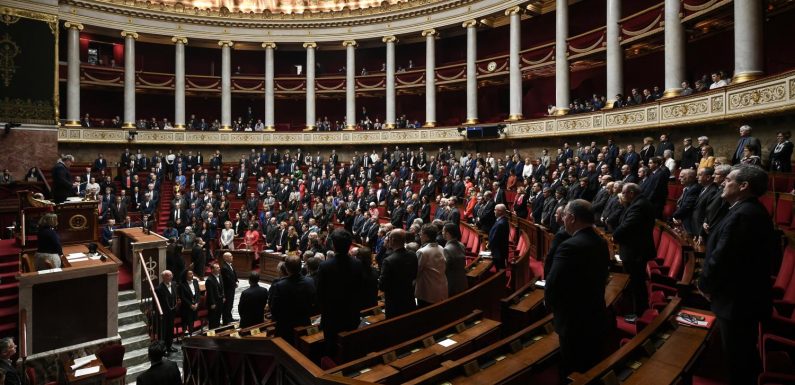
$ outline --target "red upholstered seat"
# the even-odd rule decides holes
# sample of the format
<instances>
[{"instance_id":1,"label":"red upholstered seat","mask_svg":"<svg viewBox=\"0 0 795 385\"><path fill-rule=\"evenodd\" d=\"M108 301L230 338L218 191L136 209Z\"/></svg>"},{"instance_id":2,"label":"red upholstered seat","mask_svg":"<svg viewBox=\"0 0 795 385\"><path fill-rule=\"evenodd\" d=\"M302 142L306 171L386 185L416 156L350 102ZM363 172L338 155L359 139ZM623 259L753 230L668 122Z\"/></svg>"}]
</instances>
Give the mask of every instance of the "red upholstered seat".
<instances>
[{"instance_id":1,"label":"red upholstered seat","mask_svg":"<svg viewBox=\"0 0 795 385\"><path fill-rule=\"evenodd\" d=\"M655 248L658 248L660 243L662 233L662 229L659 226L655 226L653 230L653 237Z\"/></svg>"},{"instance_id":2,"label":"red upholstered seat","mask_svg":"<svg viewBox=\"0 0 795 385\"><path fill-rule=\"evenodd\" d=\"M127 370L122 366L125 352L126 350L124 346L119 344L114 345L110 345L103 348L97 353L97 357L101 360L107 371L104 378L109 381L118 380L120 379L122 384L124 383Z\"/></svg>"},{"instance_id":3,"label":"red upholstered seat","mask_svg":"<svg viewBox=\"0 0 795 385\"><path fill-rule=\"evenodd\" d=\"M789 246L785 248L781 266L780 266L779 271L775 278L773 286L774 294L774 298L781 298L787 290L790 285L795 285L793 281L793 275L795 275L795 249Z\"/></svg>"},{"instance_id":4,"label":"red upholstered seat","mask_svg":"<svg viewBox=\"0 0 795 385\"><path fill-rule=\"evenodd\" d=\"M769 192L768 193L764 195L759 198L760 201L766 209L768 213L771 217L773 217L774 211L774 194Z\"/></svg>"},{"instance_id":5,"label":"red upholstered seat","mask_svg":"<svg viewBox=\"0 0 795 385\"><path fill-rule=\"evenodd\" d=\"M669 183L667 187L668 187L668 199L670 199L676 201L681 195L683 191L683 187L681 184L675 183Z\"/></svg>"},{"instance_id":6,"label":"red upholstered seat","mask_svg":"<svg viewBox=\"0 0 795 385\"><path fill-rule=\"evenodd\" d=\"M793 219L793 201L791 195L781 195L778 199L776 204L775 213L775 221L776 225L787 228L791 226Z\"/></svg>"}]
</instances>

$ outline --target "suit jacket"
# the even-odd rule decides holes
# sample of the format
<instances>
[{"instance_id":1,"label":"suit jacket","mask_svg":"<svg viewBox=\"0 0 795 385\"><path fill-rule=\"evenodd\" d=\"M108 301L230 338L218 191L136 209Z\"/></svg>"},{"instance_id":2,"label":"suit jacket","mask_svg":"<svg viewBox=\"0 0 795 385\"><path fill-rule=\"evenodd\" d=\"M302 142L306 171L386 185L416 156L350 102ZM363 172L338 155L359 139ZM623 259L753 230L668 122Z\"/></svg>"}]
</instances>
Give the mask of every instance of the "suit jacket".
<instances>
[{"instance_id":1,"label":"suit jacket","mask_svg":"<svg viewBox=\"0 0 795 385\"><path fill-rule=\"evenodd\" d=\"M690 148L683 149L682 159L680 163L682 169L692 169L696 168L699 162L700 154L700 150L693 146L688 147Z\"/></svg>"},{"instance_id":2,"label":"suit jacket","mask_svg":"<svg viewBox=\"0 0 795 385\"><path fill-rule=\"evenodd\" d=\"M718 189L713 182L709 186L703 187L695 203L691 217L692 224L695 232L691 235L697 235L701 232L702 226L706 218L708 207Z\"/></svg>"},{"instance_id":3,"label":"suit jacket","mask_svg":"<svg viewBox=\"0 0 795 385\"><path fill-rule=\"evenodd\" d=\"M604 334L606 323L599 321L607 319L606 307L604 298L605 288L608 276L609 253L606 241L600 237L592 227L587 227L580 230L559 245L553 257L553 263L546 280L544 295L546 304L553 310L555 330L562 338L595 337Z\"/></svg>"},{"instance_id":4,"label":"suit jacket","mask_svg":"<svg viewBox=\"0 0 795 385\"><path fill-rule=\"evenodd\" d=\"M778 251L773 224L763 205L755 198L749 198L734 205L723 219L710 230L710 236L707 241L706 255L698 286L705 293L710 295L711 309L718 317L733 320L763 320L768 318L772 311L772 299L770 273L773 259Z\"/></svg>"},{"instance_id":5,"label":"suit jacket","mask_svg":"<svg viewBox=\"0 0 795 385\"><path fill-rule=\"evenodd\" d=\"M179 296L182 304L181 304L183 311L191 305L200 304L201 294L198 281L199 280L194 278L192 282L188 283L184 282L180 285ZM191 291L189 285L193 285L195 294Z\"/></svg>"},{"instance_id":6,"label":"suit jacket","mask_svg":"<svg viewBox=\"0 0 795 385\"><path fill-rule=\"evenodd\" d=\"M165 317L175 317L176 313L177 298L178 294L179 288L178 284L174 281L172 281L171 286L171 290L170 293L165 283L161 282L158 286L155 291L159 301Z\"/></svg>"},{"instance_id":7,"label":"suit jacket","mask_svg":"<svg viewBox=\"0 0 795 385\"><path fill-rule=\"evenodd\" d=\"M404 249L393 251L381 264L381 276L379 280L378 286L384 293L384 308L387 318L394 317L412 311L416 306L414 299L414 281L417 277L417 255Z\"/></svg>"},{"instance_id":8,"label":"suit jacket","mask_svg":"<svg viewBox=\"0 0 795 385\"><path fill-rule=\"evenodd\" d=\"M52 171L53 178L54 182L53 187L53 196L56 204L63 202L72 194L72 187L73 179L68 169L65 164L59 161L57 162Z\"/></svg>"},{"instance_id":9,"label":"suit jacket","mask_svg":"<svg viewBox=\"0 0 795 385\"><path fill-rule=\"evenodd\" d=\"M166 359L151 364L150 368L143 372L136 380L136 384L143 385L180 385L182 382L179 370L175 363Z\"/></svg>"},{"instance_id":10,"label":"suit jacket","mask_svg":"<svg viewBox=\"0 0 795 385\"><path fill-rule=\"evenodd\" d=\"M452 208L449 213L447 219L450 222L456 225L459 225L460 221L460 211L456 208Z\"/></svg>"},{"instance_id":11,"label":"suit jacket","mask_svg":"<svg viewBox=\"0 0 795 385\"><path fill-rule=\"evenodd\" d=\"M642 196L638 196L622 213L618 226L613 233L613 238L615 242L619 244L620 255L622 260L631 263L643 263L656 256L656 253L652 234L655 221L654 209L649 200Z\"/></svg>"},{"instance_id":12,"label":"suit jacket","mask_svg":"<svg viewBox=\"0 0 795 385\"><path fill-rule=\"evenodd\" d=\"M22 384L20 376L16 369L15 365L4 360L0 360L0 367L5 373L5 384L18 385Z\"/></svg>"},{"instance_id":13,"label":"suit jacket","mask_svg":"<svg viewBox=\"0 0 795 385\"><path fill-rule=\"evenodd\" d=\"M390 219L390 223L396 228L404 228L403 222L406 215L406 211L403 207L399 206L394 209Z\"/></svg>"},{"instance_id":14,"label":"suit jacket","mask_svg":"<svg viewBox=\"0 0 795 385\"><path fill-rule=\"evenodd\" d=\"M224 290L229 291L229 290L233 291L237 285L238 281L237 276L233 269L224 261L218 263L221 265L221 270L220 274L222 278L222 283Z\"/></svg>"},{"instance_id":15,"label":"suit jacket","mask_svg":"<svg viewBox=\"0 0 795 385\"><path fill-rule=\"evenodd\" d=\"M272 286L271 289L270 307L273 319L276 321L276 331L277 335L286 339L292 341L294 333L293 328L297 326L305 326L310 324L310 317L314 314L314 310L316 301L316 294L315 285L311 278L298 274L277 280Z\"/></svg>"},{"instance_id":16,"label":"suit jacket","mask_svg":"<svg viewBox=\"0 0 795 385\"><path fill-rule=\"evenodd\" d=\"M508 257L509 226L507 217L503 216L496 220L489 233L489 249L492 253L492 257L495 262L495 265L499 268L504 268Z\"/></svg>"},{"instance_id":17,"label":"suit jacket","mask_svg":"<svg viewBox=\"0 0 795 385\"><path fill-rule=\"evenodd\" d=\"M242 292L240 298L238 308L240 316L240 328L243 328L251 326L264 322L264 315L265 309L268 299L268 292L267 288L258 285L250 287Z\"/></svg>"},{"instance_id":18,"label":"suit jacket","mask_svg":"<svg viewBox=\"0 0 795 385\"><path fill-rule=\"evenodd\" d=\"M208 310L214 305L217 307L213 310L219 311L223 305L224 295L224 290L219 281L215 276L211 274L207 278L205 283L206 287L206 303Z\"/></svg>"},{"instance_id":19,"label":"suit jacket","mask_svg":"<svg viewBox=\"0 0 795 385\"><path fill-rule=\"evenodd\" d=\"M361 263L345 254L338 254L334 258L321 263L317 276L316 288L318 295L318 302L321 312L321 327L326 333L327 337L338 332L356 329L359 324L359 302L350 300L358 297L363 289L363 268Z\"/></svg>"},{"instance_id":20,"label":"suit jacket","mask_svg":"<svg viewBox=\"0 0 795 385\"><path fill-rule=\"evenodd\" d=\"M692 220L692 214L695 208L695 206L702 188L702 186L698 184L692 184L692 185L685 187L682 194L678 200L676 209L672 216L674 218L682 221L685 229L689 234L693 234L696 229Z\"/></svg>"}]
</instances>

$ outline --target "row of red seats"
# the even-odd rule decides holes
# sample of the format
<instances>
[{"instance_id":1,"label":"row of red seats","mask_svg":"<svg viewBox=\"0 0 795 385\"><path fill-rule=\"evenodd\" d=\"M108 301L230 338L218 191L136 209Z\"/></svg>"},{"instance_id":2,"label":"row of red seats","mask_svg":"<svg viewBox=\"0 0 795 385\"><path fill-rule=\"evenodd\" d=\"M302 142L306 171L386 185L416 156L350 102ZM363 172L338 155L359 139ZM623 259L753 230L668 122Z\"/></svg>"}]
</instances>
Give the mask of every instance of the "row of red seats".
<instances>
[{"instance_id":1,"label":"row of red seats","mask_svg":"<svg viewBox=\"0 0 795 385\"><path fill-rule=\"evenodd\" d=\"M777 274L773 279L773 296L774 308L770 323L762 325L760 336L759 345L763 366L763 372L759 378L759 384L770 384L795 383L795 247L791 242L785 249L781 265Z\"/></svg>"}]
</instances>

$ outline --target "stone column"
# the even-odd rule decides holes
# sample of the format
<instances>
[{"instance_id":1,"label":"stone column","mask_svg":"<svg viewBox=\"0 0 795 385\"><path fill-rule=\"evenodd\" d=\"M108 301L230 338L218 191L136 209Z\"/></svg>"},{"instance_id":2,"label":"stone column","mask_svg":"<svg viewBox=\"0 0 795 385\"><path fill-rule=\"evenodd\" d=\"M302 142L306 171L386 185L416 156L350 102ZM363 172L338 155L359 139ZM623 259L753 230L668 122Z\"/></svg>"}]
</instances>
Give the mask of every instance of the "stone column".
<instances>
[{"instance_id":1,"label":"stone column","mask_svg":"<svg viewBox=\"0 0 795 385\"><path fill-rule=\"evenodd\" d=\"M306 100L306 124L305 131L310 131L315 129L316 116L315 105L315 51L317 47L317 44L313 42L307 42L302 45L306 50Z\"/></svg>"},{"instance_id":2,"label":"stone column","mask_svg":"<svg viewBox=\"0 0 795 385\"><path fill-rule=\"evenodd\" d=\"M509 88L510 92L509 99L509 115L508 120L515 121L523 118L522 109L522 78L520 62L521 40L520 7L516 6L504 11L509 18L510 22L509 75Z\"/></svg>"},{"instance_id":3,"label":"stone column","mask_svg":"<svg viewBox=\"0 0 795 385\"><path fill-rule=\"evenodd\" d=\"M346 47L346 113L345 130L355 130L356 124L356 109L355 98L356 94L355 85L355 76L356 72L355 61L355 49L357 45L356 41L349 40L343 42L342 45Z\"/></svg>"},{"instance_id":4,"label":"stone column","mask_svg":"<svg viewBox=\"0 0 795 385\"><path fill-rule=\"evenodd\" d=\"M186 128L185 123L185 46L189 40L185 37L181 37L173 37L172 40L175 44L175 106L174 129L183 130Z\"/></svg>"},{"instance_id":5,"label":"stone column","mask_svg":"<svg viewBox=\"0 0 795 385\"><path fill-rule=\"evenodd\" d=\"M68 30L68 50L67 54L68 58L67 95L66 127L80 127L80 66L79 43L79 34L84 28L82 24L67 21L64 25Z\"/></svg>"},{"instance_id":6,"label":"stone column","mask_svg":"<svg viewBox=\"0 0 795 385\"><path fill-rule=\"evenodd\" d=\"M134 129L136 124L135 111L135 42L138 37L137 33L130 31L124 31L120 34L125 38L124 67L124 118L123 128L128 129Z\"/></svg>"},{"instance_id":7,"label":"stone column","mask_svg":"<svg viewBox=\"0 0 795 385\"><path fill-rule=\"evenodd\" d=\"M436 99L435 76L435 40L438 35L437 31L434 29L429 29L422 32L422 34L426 39L426 71L425 75L426 97L426 118L424 126L425 127L431 128L436 126Z\"/></svg>"},{"instance_id":8,"label":"stone column","mask_svg":"<svg viewBox=\"0 0 795 385\"><path fill-rule=\"evenodd\" d=\"M763 56L763 9L760 0L734 0L734 49L735 57L733 83L739 83L760 78L763 74L764 63Z\"/></svg>"},{"instance_id":9,"label":"stone column","mask_svg":"<svg viewBox=\"0 0 795 385\"><path fill-rule=\"evenodd\" d=\"M382 37L382 42L386 43L386 115L383 126L384 129L394 129L396 126L395 106L396 102L395 79L395 43L397 40L395 36Z\"/></svg>"},{"instance_id":10,"label":"stone column","mask_svg":"<svg viewBox=\"0 0 795 385\"><path fill-rule=\"evenodd\" d=\"M477 52L477 33L476 28L477 24L477 20L468 20L461 25L466 28L467 40L466 71L466 94L467 98L466 107L466 120L464 124L478 124L477 95L477 70L476 66Z\"/></svg>"},{"instance_id":11,"label":"stone column","mask_svg":"<svg viewBox=\"0 0 795 385\"><path fill-rule=\"evenodd\" d=\"M607 0L607 6L606 17L607 21L606 30L606 66L607 72L606 76L607 82L606 86L607 98L607 104L605 108L612 108L613 104L616 100L616 95L623 93L623 51L620 45L620 29L621 9L622 5L621 0Z\"/></svg>"},{"instance_id":12,"label":"stone column","mask_svg":"<svg viewBox=\"0 0 795 385\"><path fill-rule=\"evenodd\" d=\"M226 131L232 130L231 103L231 47L235 44L230 41L219 41L218 44L222 50L222 62L221 85L221 101L222 105L221 120L221 130Z\"/></svg>"},{"instance_id":13,"label":"stone column","mask_svg":"<svg viewBox=\"0 0 795 385\"><path fill-rule=\"evenodd\" d=\"M665 49L664 53L665 75L665 84L663 97L673 97L678 95L682 92L681 83L685 78L685 34L681 19L680 10L681 0L665 0L664 19L664 33Z\"/></svg>"},{"instance_id":14,"label":"stone column","mask_svg":"<svg viewBox=\"0 0 795 385\"><path fill-rule=\"evenodd\" d=\"M556 0L556 7L555 11L556 17L556 33L555 56L556 101L555 105L556 115L563 115L567 114L569 110L570 96L570 88L568 54L568 0Z\"/></svg>"},{"instance_id":15,"label":"stone column","mask_svg":"<svg viewBox=\"0 0 795 385\"><path fill-rule=\"evenodd\" d=\"M272 42L266 42L261 44L265 51L265 115L264 119L265 131L275 131L274 102L275 97L274 88L274 52L276 48L276 44Z\"/></svg>"}]
</instances>

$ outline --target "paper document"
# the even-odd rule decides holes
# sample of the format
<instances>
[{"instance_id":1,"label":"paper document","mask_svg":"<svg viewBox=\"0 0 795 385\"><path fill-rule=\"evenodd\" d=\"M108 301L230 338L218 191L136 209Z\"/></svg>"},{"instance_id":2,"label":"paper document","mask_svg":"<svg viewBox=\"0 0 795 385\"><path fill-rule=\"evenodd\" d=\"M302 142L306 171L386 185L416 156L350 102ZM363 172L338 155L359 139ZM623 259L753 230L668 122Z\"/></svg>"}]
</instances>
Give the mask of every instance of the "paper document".
<instances>
[{"instance_id":1,"label":"paper document","mask_svg":"<svg viewBox=\"0 0 795 385\"><path fill-rule=\"evenodd\" d=\"M457 342L451 339L448 338L439 342L438 343L438 344L444 347L448 347L453 345L457 343Z\"/></svg>"},{"instance_id":2,"label":"paper document","mask_svg":"<svg viewBox=\"0 0 795 385\"><path fill-rule=\"evenodd\" d=\"M82 253L72 253L66 256L67 259L72 259L88 257L87 256L86 254L81 252Z\"/></svg>"},{"instance_id":3,"label":"paper document","mask_svg":"<svg viewBox=\"0 0 795 385\"><path fill-rule=\"evenodd\" d=\"M75 262L88 261L88 260L87 256L86 258L82 258L68 259L69 262Z\"/></svg>"},{"instance_id":4,"label":"paper document","mask_svg":"<svg viewBox=\"0 0 795 385\"><path fill-rule=\"evenodd\" d=\"M52 269L38 270L38 274L44 274L60 272L63 270L60 268L54 268Z\"/></svg>"},{"instance_id":5,"label":"paper document","mask_svg":"<svg viewBox=\"0 0 795 385\"><path fill-rule=\"evenodd\" d=\"M84 357L76 358L74 361L74 363L71 367L72 371L83 366L87 364L96 359L96 355L92 354Z\"/></svg>"},{"instance_id":6,"label":"paper document","mask_svg":"<svg viewBox=\"0 0 795 385\"><path fill-rule=\"evenodd\" d=\"M535 286L540 288L544 288L545 286L545 280L538 280L535 282Z\"/></svg>"},{"instance_id":7,"label":"paper document","mask_svg":"<svg viewBox=\"0 0 795 385\"><path fill-rule=\"evenodd\" d=\"M101 370L99 366L94 366L92 367L85 368L83 369L79 369L75 371L75 377L78 377L87 375L97 373Z\"/></svg>"}]
</instances>

